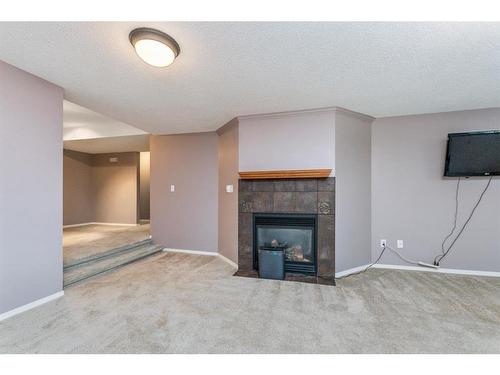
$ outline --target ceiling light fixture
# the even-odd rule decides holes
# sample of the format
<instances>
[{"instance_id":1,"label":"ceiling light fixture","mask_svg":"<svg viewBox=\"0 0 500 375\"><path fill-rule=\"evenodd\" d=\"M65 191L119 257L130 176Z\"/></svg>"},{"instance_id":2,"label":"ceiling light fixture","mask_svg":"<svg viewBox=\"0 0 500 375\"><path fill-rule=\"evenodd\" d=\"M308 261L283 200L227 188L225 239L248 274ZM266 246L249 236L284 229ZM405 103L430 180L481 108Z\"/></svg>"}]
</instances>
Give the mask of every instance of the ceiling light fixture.
<instances>
[{"instance_id":1,"label":"ceiling light fixture","mask_svg":"<svg viewBox=\"0 0 500 375\"><path fill-rule=\"evenodd\" d=\"M129 35L129 39L139 57L148 64L157 67L165 67L173 63L175 59L180 53L180 46L174 39L165 33L151 28L138 28L131 31Z\"/></svg>"}]
</instances>

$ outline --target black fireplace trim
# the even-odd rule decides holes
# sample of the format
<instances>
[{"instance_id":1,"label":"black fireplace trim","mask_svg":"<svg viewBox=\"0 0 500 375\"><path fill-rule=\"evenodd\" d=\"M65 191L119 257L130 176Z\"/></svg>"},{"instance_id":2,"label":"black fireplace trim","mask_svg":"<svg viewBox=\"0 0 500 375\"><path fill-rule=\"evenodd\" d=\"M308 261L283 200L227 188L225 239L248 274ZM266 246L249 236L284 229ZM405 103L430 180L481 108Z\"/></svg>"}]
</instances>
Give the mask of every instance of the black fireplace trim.
<instances>
[{"instance_id":1,"label":"black fireplace trim","mask_svg":"<svg viewBox=\"0 0 500 375\"><path fill-rule=\"evenodd\" d=\"M314 261L312 265L306 264L303 262L293 262L289 261L285 263L285 272L296 273L317 276L317 263L318 225L318 214L277 213L253 213L253 266L254 270L258 270L257 231L257 225L265 224L269 225L273 225L273 219L290 219L290 222L285 224L288 226L293 226L304 227L306 224L312 226L313 230L313 234L312 238L313 242L313 257ZM278 225L283 225L283 221Z\"/></svg>"}]
</instances>

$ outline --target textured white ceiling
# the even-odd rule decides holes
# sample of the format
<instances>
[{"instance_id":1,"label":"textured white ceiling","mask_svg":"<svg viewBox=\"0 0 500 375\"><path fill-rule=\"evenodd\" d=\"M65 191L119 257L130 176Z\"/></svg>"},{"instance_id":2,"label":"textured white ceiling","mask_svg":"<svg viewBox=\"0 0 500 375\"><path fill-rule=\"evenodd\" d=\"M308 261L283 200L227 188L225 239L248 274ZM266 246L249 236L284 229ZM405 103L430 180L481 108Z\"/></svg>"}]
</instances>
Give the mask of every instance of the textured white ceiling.
<instances>
[{"instance_id":1,"label":"textured white ceiling","mask_svg":"<svg viewBox=\"0 0 500 375\"><path fill-rule=\"evenodd\" d=\"M124 136L145 134L145 132L132 126L126 124L115 120L65 100L63 104L63 140L93 139L107 137L117 137Z\"/></svg>"},{"instance_id":2,"label":"textured white ceiling","mask_svg":"<svg viewBox=\"0 0 500 375\"><path fill-rule=\"evenodd\" d=\"M491 107L500 107L500 23L190 23L0 23L0 59L64 87L66 99L152 133L176 133L214 130L235 116L240 115L332 106L339 106L377 117ZM129 30L141 26L155 27L173 36L181 45L181 54L171 67L161 69L148 66L136 56L128 40Z\"/></svg>"},{"instance_id":3,"label":"textured white ceiling","mask_svg":"<svg viewBox=\"0 0 500 375\"><path fill-rule=\"evenodd\" d=\"M109 137L102 138L90 139L70 140L64 141L64 148L75 151L83 152L91 154L127 152L136 152L149 151L149 135L133 135L129 136Z\"/></svg>"}]
</instances>

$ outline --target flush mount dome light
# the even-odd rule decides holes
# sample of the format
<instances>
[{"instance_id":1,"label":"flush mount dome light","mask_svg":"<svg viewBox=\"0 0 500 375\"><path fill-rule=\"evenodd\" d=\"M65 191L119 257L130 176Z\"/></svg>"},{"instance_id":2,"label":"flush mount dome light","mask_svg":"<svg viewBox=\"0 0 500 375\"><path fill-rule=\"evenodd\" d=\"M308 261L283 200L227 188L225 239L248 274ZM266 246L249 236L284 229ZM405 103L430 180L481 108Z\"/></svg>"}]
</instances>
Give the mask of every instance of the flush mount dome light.
<instances>
[{"instance_id":1,"label":"flush mount dome light","mask_svg":"<svg viewBox=\"0 0 500 375\"><path fill-rule=\"evenodd\" d=\"M165 67L173 63L173 62L180 52L180 48L177 42L167 34L157 30L149 28L138 28L130 32L129 39L139 57L148 64L157 67Z\"/></svg>"}]
</instances>

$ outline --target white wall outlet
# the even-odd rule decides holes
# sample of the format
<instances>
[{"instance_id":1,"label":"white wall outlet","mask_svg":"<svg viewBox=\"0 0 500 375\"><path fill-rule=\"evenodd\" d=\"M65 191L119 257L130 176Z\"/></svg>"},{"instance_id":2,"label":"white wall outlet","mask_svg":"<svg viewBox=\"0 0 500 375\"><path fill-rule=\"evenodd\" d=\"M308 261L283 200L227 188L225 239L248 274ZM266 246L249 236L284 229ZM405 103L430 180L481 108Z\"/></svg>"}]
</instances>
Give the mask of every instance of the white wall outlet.
<instances>
[{"instance_id":1,"label":"white wall outlet","mask_svg":"<svg viewBox=\"0 0 500 375\"><path fill-rule=\"evenodd\" d=\"M118 158L116 157L110 157L109 160L110 163L116 163L118 162Z\"/></svg>"},{"instance_id":2,"label":"white wall outlet","mask_svg":"<svg viewBox=\"0 0 500 375\"><path fill-rule=\"evenodd\" d=\"M387 246L387 240L385 239L381 239L380 242L380 247L383 248Z\"/></svg>"},{"instance_id":3,"label":"white wall outlet","mask_svg":"<svg viewBox=\"0 0 500 375\"><path fill-rule=\"evenodd\" d=\"M401 249L402 248L404 247L404 243L403 240L397 240L397 248Z\"/></svg>"},{"instance_id":4,"label":"white wall outlet","mask_svg":"<svg viewBox=\"0 0 500 375\"><path fill-rule=\"evenodd\" d=\"M226 185L226 193L233 193L234 189L234 186L232 185Z\"/></svg>"},{"instance_id":5,"label":"white wall outlet","mask_svg":"<svg viewBox=\"0 0 500 375\"><path fill-rule=\"evenodd\" d=\"M170 192L175 192L175 185L170 185Z\"/></svg>"}]
</instances>

